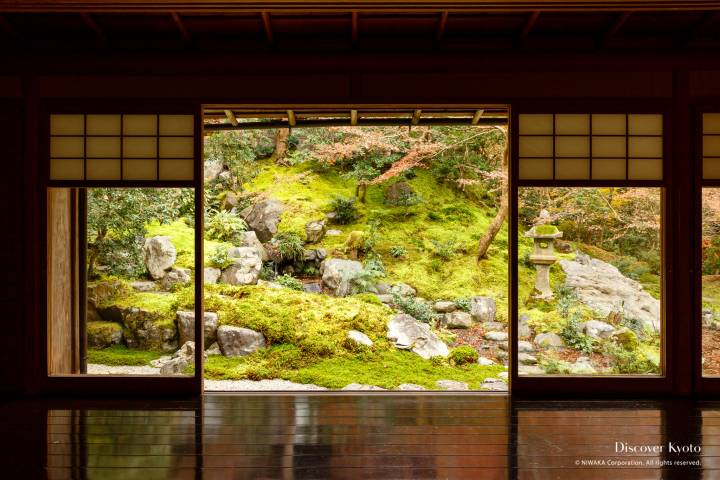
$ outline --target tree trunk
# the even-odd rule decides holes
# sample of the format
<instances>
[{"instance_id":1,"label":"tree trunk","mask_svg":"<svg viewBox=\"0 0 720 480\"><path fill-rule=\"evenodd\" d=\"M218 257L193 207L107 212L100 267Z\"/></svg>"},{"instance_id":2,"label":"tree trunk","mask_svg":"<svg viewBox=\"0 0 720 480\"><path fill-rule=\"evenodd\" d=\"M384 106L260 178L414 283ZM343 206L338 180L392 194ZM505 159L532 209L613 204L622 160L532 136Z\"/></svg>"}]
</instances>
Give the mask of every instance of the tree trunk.
<instances>
[{"instance_id":1,"label":"tree trunk","mask_svg":"<svg viewBox=\"0 0 720 480\"><path fill-rule=\"evenodd\" d=\"M501 168L504 174L501 186L501 195L499 208L495 217L489 226L487 231L479 241L477 260L479 263L485 257L490 246L500 229L508 214L509 204L508 166L509 162L509 140L506 133L506 146L503 154Z\"/></svg>"},{"instance_id":2,"label":"tree trunk","mask_svg":"<svg viewBox=\"0 0 720 480\"><path fill-rule=\"evenodd\" d=\"M276 163L282 165L288 165L286 158L288 147L288 139L290 130L286 128L278 128L275 139L275 150L273 154L273 158Z\"/></svg>"}]
</instances>

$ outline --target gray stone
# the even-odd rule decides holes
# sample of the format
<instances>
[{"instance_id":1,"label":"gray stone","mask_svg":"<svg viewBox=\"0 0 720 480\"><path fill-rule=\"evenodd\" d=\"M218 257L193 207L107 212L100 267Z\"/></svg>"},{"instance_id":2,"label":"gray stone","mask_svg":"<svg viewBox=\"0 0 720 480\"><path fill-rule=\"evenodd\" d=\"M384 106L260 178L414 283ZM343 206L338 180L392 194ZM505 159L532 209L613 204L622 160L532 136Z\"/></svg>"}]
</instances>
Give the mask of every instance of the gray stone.
<instances>
[{"instance_id":1,"label":"gray stone","mask_svg":"<svg viewBox=\"0 0 720 480\"><path fill-rule=\"evenodd\" d=\"M150 366L154 367L155 368L159 368L163 366L166 363L173 358L173 357L169 355L165 355L153 360L149 361Z\"/></svg>"},{"instance_id":2,"label":"gray stone","mask_svg":"<svg viewBox=\"0 0 720 480\"><path fill-rule=\"evenodd\" d=\"M155 282L149 281L137 281L129 283L131 287L136 291L141 292L147 292L155 290L156 286Z\"/></svg>"},{"instance_id":3,"label":"gray stone","mask_svg":"<svg viewBox=\"0 0 720 480\"><path fill-rule=\"evenodd\" d=\"M716 330L720 330L720 321L716 318L715 313L712 309L703 309L701 319L702 317L702 326L709 329Z\"/></svg>"},{"instance_id":4,"label":"gray stone","mask_svg":"<svg viewBox=\"0 0 720 480\"><path fill-rule=\"evenodd\" d=\"M527 365L533 365L537 364L537 358L534 356L528 353L522 352L523 353L518 353L518 361L520 364Z\"/></svg>"},{"instance_id":5,"label":"gray stone","mask_svg":"<svg viewBox=\"0 0 720 480\"><path fill-rule=\"evenodd\" d=\"M253 247L233 247L228 252L228 257L235 263L225 269L220 278L220 282L232 285L249 285L257 283L262 267L262 263L261 254L257 248Z\"/></svg>"},{"instance_id":6,"label":"gray stone","mask_svg":"<svg viewBox=\"0 0 720 480\"><path fill-rule=\"evenodd\" d=\"M324 237L326 230L325 221L312 221L307 224L305 228L306 238L306 243L316 243L320 241Z\"/></svg>"},{"instance_id":7,"label":"gray stone","mask_svg":"<svg viewBox=\"0 0 720 480\"><path fill-rule=\"evenodd\" d=\"M505 380L507 380L509 375L508 371L504 371L497 374L498 378Z\"/></svg>"},{"instance_id":8,"label":"gray stone","mask_svg":"<svg viewBox=\"0 0 720 480\"><path fill-rule=\"evenodd\" d=\"M205 351L206 355L222 355L219 345L216 341Z\"/></svg>"},{"instance_id":9,"label":"gray stone","mask_svg":"<svg viewBox=\"0 0 720 480\"><path fill-rule=\"evenodd\" d=\"M204 284L206 285L213 284L217 283L222 273L220 269L212 267L205 267L203 271Z\"/></svg>"},{"instance_id":10,"label":"gray stone","mask_svg":"<svg viewBox=\"0 0 720 480\"><path fill-rule=\"evenodd\" d=\"M466 329L471 327L473 323L471 315L465 312L461 311L455 311L453 312L444 314L444 319L443 317L442 323L445 328L454 329Z\"/></svg>"},{"instance_id":11,"label":"gray stone","mask_svg":"<svg viewBox=\"0 0 720 480\"><path fill-rule=\"evenodd\" d=\"M340 230L336 229L328 229L325 234L327 235L325 236L339 236L343 234L344 233Z\"/></svg>"},{"instance_id":12,"label":"gray stone","mask_svg":"<svg viewBox=\"0 0 720 480\"><path fill-rule=\"evenodd\" d=\"M500 361L504 361L508 359L509 357L508 353L506 351L500 350L495 353L495 357ZM499 344L502 346L505 344Z\"/></svg>"},{"instance_id":13,"label":"gray stone","mask_svg":"<svg viewBox=\"0 0 720 480\"><path fill-rule=\"evenodd\" d=\"M489 331L493 330L498 331L504 331L506 328L506 324L501 322L485 322L481 325L485 331Z\"/></svg>"},{"instance_id":14,"label":"gray stone","mask_svg":"<svg viewBox=\"0 0 720 480\"><path fill-rule=\"evenodd\" d=\"M518 343L518 352L531 353L535 351L535 348L532 343L527 341L519 340Z\"/></svg>"},{"instance_id":15,"label":"gray stone","mask_svg":"<svg viewBox=\"0 0 720 480\"><path fill-rule=\"evenodd\" d=\"M262 261L264 262L269 260L269 256L267 251L262 243L258 238L255 231L245 231L240 236L240 247L253 247L257 249L260 253ZM232 256L229 251L227 256Z\"/></svg>"},{"instance_id":16,"label":"gray stone","mask_svg":"<svg viewBox=\"0 0 720 480\"><path fill-rule=\"evenodd\" d=\"M396 314L388 323L388 327L387 338L394 343L397 348L410 350L424 358L429 359L434 356L441 356L446 357L449 353L448 346L432 332L427 324L421 323L416 320L411 316L406 314Z\"/></svg>"},{"instance_id":17,"label":"gray stone","mask_svg":"<svg viewBox=\"0 0 720 480\"><path fill-rule=\"evenodd\" d=\"M217 333L218 343L223 354L230 357L247 355L261 348L266 347L265 338L262 333L246 328L224 325L217 328Z\"/></svg>"},{"instance_id":18,"label":"gray stone","mask_svg":"<svg viewBox=\"0 0 720 480\"><path fill-rule=\"evenodd\" d=\"M478 296L471 298L471 302L470 313L474 320L478 322L494 322L496 317L496 305L495 300L491 297Z\"/></svg>"},{"instance_id":19,"label":"gray stone","mask_svg":"<svg viewBox=\"0 0 720 480\"><path fill-rule=\"evenodd\" d=\"M179 343L182 345L189 341L194 341L195 337L195 311L178 311L176 313L179 337ZM206 348L217 340L218 316L215 312L204 312L204 343Z\"/></svg>"},{"instance_id":20,"label":"gray stone","mask_svg":"<svg viewBox=\"0 0 720 480\"><path fill-rule=\"evenodd\" d=\"M267 281L259 279L257 282L257 285L260 286L268 288L276 289L280 289L287 288L282 285L278 283L274 282Z\"/></svg>"},{"instance_id":21,"label":"gray stone","mask_svg":"<svg viewBox=\"0 0 720 480\"><path fill-rule=\"evenodd\" d=\"M405 297L410 297L416 295L416 290L411 286L404 283L398 283L390 286L390 293Z\"/></svg>"},{"instance_id":22,"label":"gray stone","mask_svg":"<svg viewBox=\"0 0 720 480\"><path fill-rule=\"evenodd\" d=\"M318 282L313 282L309 283L304 283L303 286L303 291L307 293L315 293L317 294L322 293L322 284Z\"/></svg>"},{"instance_id":23,"label":"gray stone","mask_svg":"<svg viewBox=\"0 0 720 480\"><path fill-rule=\"evenodd\" d=\"M164 290L170 290L176 285L185 285L190 282L191 279L189 270L181 268L173 268L161 279L161 285Z\"/></svg>"},{"instance_id":24,"label":"gray stone","mask_svg":"<svg viewBox=\"0 0 720 480\"><path fill-rule=\"evenodd\" d=\"M547 333L542 333L537 335L534 340L535 344L542 348L561 348L565 347L565 343L563 339L558 335L554 333L551 332Z\"/></svg>"},{"instance_id":25,"label":"gray stone","mask_svg":"<svg viewBox=\"0 0 720 480\"><path fill-rule=\"evenodd\" d=\"M339 297L344 297L352 293L352 284L355 277L364 268L359 261L332 258L322 262L320 269L322 276L322 280L326 287L331 290L333 295Z\"/></svg>"},{"instance_id":26,"label":"gray stone","mask_svg":"<svg viewBox=\"0 0 720 480\"><path fill-rule=\"evenodd\" d=\"M347 338L357 344L366 346L371 347L373 344L372 340L365 334L356 330L350 330L347 335Z\"/></svg>"},{"instance_id":27,"label":"gray stone","mask_svg":"<svg viewBox=\"0 0 720 480\"><path fill-rule=\"evenodd\" d=\"M457 381L451 380L443 380L445 379L436 381L436 385L442 390L463 391L469 390L468 384L464 382Z\"/></svg>"},{"instance_id":28,"label":"gray stone","mask_svg":"<svg viewBox=\"0 0 720 480\"><path fill-rule=\"evenodd\" d=\"M389 294L376 294L376 296L382 303L387 304L393 304L394 300L394 299L393 295Z\"/></svg>"},{"instance_id":29,"label":"gray stone","mask_svg":"<svg viewBox=\"0 0 720 480\"><path fill-rule=\"evenodd\" d=\"M597 373L596 369L593 367L587 359L583 360L577 359L579 360L570 365L570 374L583 375L591 375Z\"/></svg>"},{"instance_id":30,"label":"gray stone","mask_svg":"<svg viewBox=\"0 0 720 480\"><path fill-rule=\"evenodd\" d=\"M404 391L422 391L426 390L426 388L420 385L408 383L403 383L405 384L400 384L397 388L397 390Z\"/></svg>"},{"instance_id":31,"label":"gray stone","mask_svg":"<svg viewBox=\"0 0 720 480\"><path fill-rule=\"evenodd\" d=\"M528 324L529 316L525 314L523 314L518 317L518 338L531 338L532 332Z\"/></svg>"},{"instance_id":32,"label":"gray stone","mask_svg":"<svg viewBox=\"0 0 720 480\"><path fill-rule=\"evenodd\" d=\"M146 239L143 248L144 263L151 277L156 280L164 277L167 271L174 265L177 255L176 249L170 240L168 236L157 236Z\"/></svg>"},{"instance_id":33,"label":"gray stone","mask_svg":"<svg viewBox=\"0 0 720 480\"><path fill-rule=\"evenodd\" d=\"M485 357L480 356L478 359L477 363L482 366L486 366L495 365L495 362Z\"/></svg>"},{"instance_id":34,"label":"gray stone","mask_svg":"<svg viewBox=\"0 0 720 480\"><path fill-rule=\"evenodd\" d=\"M366 384L355 383L351 383L340 389L346 391L350 390L371 391L382 391L387 390L377 386Z\"/></svg>"},{"instance_id":35,"label":"gray stone","mask_svg":"<svg viewBox=\"0 0 720 480\"><path fill-rule=\"evenodd\" d=\"M223 171L224 167L222 163L217 161L204 161L204 182L209 183L214 182Z\"/></svg>"},{"instance_id":36,"label":"gray stone","mask_svg":"<svg viewBox=\"0 0 720 480\"><path fill-rule=\"evenodd\" d=\"M499 379L493 378L486 378L483 382L480 387L482 390L497 391L508 391L508 385L503 381Z\"/></svg>"},{"instance_id":37,"label":"gray stone","mask_svg":"<svg viewBox=\"0 0 720 480\"><path fill-rule=\"evenodd\" d=\"M506 332L496 331L489 331L484 334L484 338L491 341L498 342L506 342L508 339L508 335Z\"/></svg>"},{"instance_id":38,"label":"gray stone","mask_svg":"<svg viewBox=\"0 0 720 480\"><path fill-rule=\"evenodd\" d=\"M125 342L129 348L135 348L143 350L154 350L173 351L177 349L177 329L175 325L167 325L160 313L140 309L136 307L128 307L113 305L98 308L99 314L105 319L120 323L125 327L124 336Z\"/></svg>"},{"instance_id":39,"label":"gray stone","mask_svg":"<svg viewBox=\"0 0 720 480\"><path fill-rule=\"evenodd\" d=\"M188 361L183 357L175 357L177 358L172 358L163 364L160 368L160 375L168 376L173 375L182 375L184 371L189 365Z\"/></svg>"},{"instance_id":40,"label":"gray stone","mask_svg":"<svg viewBox=\"0 0 720 480\"><path fill-rule=\"evenodd\" d=\"M390 294L390 285L386 283L381 282L376 285L377 294L386 295L386 294Z\"/></svg>"},{"instance_id":41,"label":"gray stone","mask_svg":"<svg viewBox=\"0 0 720 480\"><path fill-rule=\"evenodd\" d=\"M596 320L590 320L581 324L581 330L587 335L593 338L609 338L616 329L611 325L605 322L600 321Z\"/></svg>"},{"instance_id":42,"label":"gray stone","mask_svg":"<svg viewBox=\"0 0 720 480\"><path fill-rule=\"evenodd\" d=\"M544 375L545 371L540 367L536 365L518 365L518 375Z\"/></svg>"},{"instance_id":43,"label":"gray stone","mask_svg":"<svg viewBox=\"0 0 720 480\"><path fill-rule=\"evenodd\" d=\"M615 266L578 252L575 261L563 260L559 262L566 275L565 284L572 288L581 302L604 317L614 312L621 312L624 317L637 320L657 332L660 327L660 302L645 291L640 283L624 276Z\"/></svg>"},{"instance_id":44,"label":"gray stone","mask_svg":"<svg viewBox=\"0 0 720 480\"><path fill-rule=\"evenodd\" d=\"M441 313L448 313L453 312L457 310L457 306L454 302L448 301L439 301L434 303L433 308L436 312Z\"/></svg>"},{"instance_id":45,"label":"gray stone","mask_svg":"<svg viewBox=\"0 0 720 480\"><path fill-rule=\"evenodd\" d=\"M278 225L281 219L281 216L285 209L284 205L279 201L272 199L268 199L257 203L243 211L241 215L251 229L255 231L258 239L262 242L269 242L277 232Z\"/></svg>"},{"instance_id":46,"label":"gray stone","mask_svg":"<svg viewBox=\"0 0 720 480\"><path fill-rule=\"evenodd\" d=\"M101 321L88 321L86 324L87 344L93 347L103 349L113 345L118 345L122 343L123 337L123 330L121 325L115 322Z\"/></svg>"}]
</instances>

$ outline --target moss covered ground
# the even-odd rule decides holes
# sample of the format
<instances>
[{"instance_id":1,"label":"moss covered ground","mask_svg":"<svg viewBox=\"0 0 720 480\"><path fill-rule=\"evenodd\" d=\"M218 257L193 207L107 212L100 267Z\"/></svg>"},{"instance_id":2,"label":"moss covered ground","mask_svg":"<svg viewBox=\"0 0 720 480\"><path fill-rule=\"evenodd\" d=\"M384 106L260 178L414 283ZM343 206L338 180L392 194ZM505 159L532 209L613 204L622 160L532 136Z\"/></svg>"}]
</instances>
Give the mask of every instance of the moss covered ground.
<instances>
[{"instance_id":1,"label":"moss covered ground","mask_svg":"<svg viewBox=\"0 0 720 480\"><path fill-rule=\"evenodd\" d=\"M93 364L99 364L117 366L142 366L146 365L151 361L168 354L161 351L131 349L122 345L115 345L102 349L97 349L89 348L87 352L87 362Z\"/></svg>"}]
</instances>

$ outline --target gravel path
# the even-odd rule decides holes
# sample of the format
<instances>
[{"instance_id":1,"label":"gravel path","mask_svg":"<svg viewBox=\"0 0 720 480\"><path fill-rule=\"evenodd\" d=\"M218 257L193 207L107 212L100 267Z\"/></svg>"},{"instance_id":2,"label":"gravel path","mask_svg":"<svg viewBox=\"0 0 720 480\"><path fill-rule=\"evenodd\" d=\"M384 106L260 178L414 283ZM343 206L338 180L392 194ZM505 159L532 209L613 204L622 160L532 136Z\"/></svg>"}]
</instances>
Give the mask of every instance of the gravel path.
<instances>
[{"instance_id":1,"label":"gravel path","mask_svg":"<svg viewBox=\"0 0 720 480\"><path fill-rule=\"evenodd\" d=\"M87 366L87 373L97 375L159 375L160 369L149 366L113 366L98 364L89 364Z\"/></svg>"}]
</instances>

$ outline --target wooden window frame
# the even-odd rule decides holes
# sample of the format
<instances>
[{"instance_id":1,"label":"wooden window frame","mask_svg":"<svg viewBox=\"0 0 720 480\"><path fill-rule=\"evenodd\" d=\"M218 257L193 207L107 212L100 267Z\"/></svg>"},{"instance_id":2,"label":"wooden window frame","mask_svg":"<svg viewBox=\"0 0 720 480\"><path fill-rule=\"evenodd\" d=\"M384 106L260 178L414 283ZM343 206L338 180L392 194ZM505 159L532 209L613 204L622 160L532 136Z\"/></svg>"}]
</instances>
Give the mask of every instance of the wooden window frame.
<instances>
[{"instance_id":1,"label":"wooden window frame","mask_svg":"<svg viewBox=\"0 0 720 480\"><path fill-rule=\"evenodd\" d=\"M675 239L675 214L672 199L675 194L675 181L671 173L672 161L672 104L666 100L631 102L627 100L579 103L563 100L563 101L530 103L513 102L510 111L510 129L511 153L509 169L509 213L508 217L510 276L509 286L510 388L514 396L543 397L555 396L587 398L610 397L622 395L649 396L668 395L673 393L676 361L683 359L676 354L676 340L669 333L679 317L674 312L674 291L666 287L674 281L674 271L671 266L674 259L666 254ZM518 190L523 187L599 187L603 186L644 187L661 188L661 259L662 263L661 286L661 375L555 375L519 376L518 371L518 333L517 328L519 303L518 294ZM537 114L542 113L641 114L663 114L663 180L519 180L518 119L520 114Z\"/></svg>"},{"instance_id":2,"label":"wooden window frame","mask_svg":"<svg viewBox=\"0 0 720 480\"><path fill-rule=\"evenodd\" d=\"M49 188L193 188L196 215L195 232L195 319L203 319L203 275L196 272L203 272L203 178L203 115L201 105L193 101L173 102L158 102L128 99L103 99L101 107L89 99L64 100L41 103L38 110L38 172L40 177L38 183L38 209L45 217L47 210L47 192ZM80 181L50 180L50 114L181 114L194 116L194 180L84 180ZM48 364L48 330L47 299L49 293L46 282L41 282L37 297L40 303L39 310L42 314L38 331L41 348L34 380L39 393L55 395L70 393L83 396L130 397L160 396L165 397L198 397L203 391L204 356L196 351L193 376L137 376L71 374L67 375L50 375ZM203 321L195 321L195 338L198 345L204 345ZM47 244L47 222L43 220L40 227L41 241L44 249ZM47 254L43 254L39 262L41 272L47 272Z\"/></svg>"}]
</instances>

